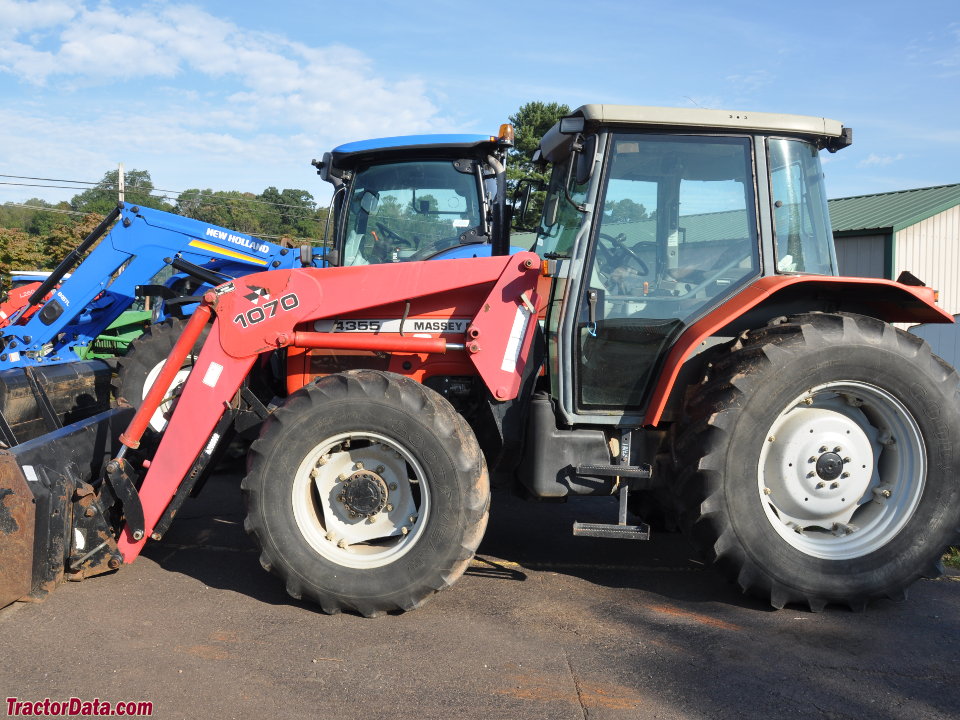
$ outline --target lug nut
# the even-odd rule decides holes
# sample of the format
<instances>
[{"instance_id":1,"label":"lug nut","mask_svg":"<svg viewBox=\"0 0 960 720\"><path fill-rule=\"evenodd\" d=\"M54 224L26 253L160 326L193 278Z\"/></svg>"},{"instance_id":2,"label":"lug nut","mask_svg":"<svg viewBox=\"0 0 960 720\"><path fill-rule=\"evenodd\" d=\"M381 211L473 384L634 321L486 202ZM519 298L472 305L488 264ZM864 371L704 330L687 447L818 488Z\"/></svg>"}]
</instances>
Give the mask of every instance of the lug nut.
<instances>
[{"instance_id":1,"label":"lug nut","mask_svg":"<svg viewBox=\"0 0 960 720\"><path fill-rule=\"evenodd\" d=\"M834 446L833 452L838 453L842 452L842 448L840 446L836 446L835 448Z\"/></svg>"},{"instance_id":2,"label":"lug nut","mask_svg":"<svg viewBox=\"0 0 960 720\"><path fill-rule=\"evenodd\" d=\"M400 530L401 534L405 536L409 533L409 529L405 526L404 526L400 528Z\"/></svg>"},{"instance_id":3,"label":"lug nut","mask_svg":"<svg viewBox=\"0 0 960 720\"><path fill-rule=\"evenodd\" d=\"M387 504L384 509L387 511L385 512L392 512L394 508L391 504Z\"/></svg>"},{"instance_id":4,"label":"lug nut","mask_svg":"<svg viewBox=\"0 0 960 720\"><path fill-rule=\"evenodd\" d=\"M821 481L822 482L818 482L816 486L816 489L823 489L825 485L825 483Z\"/></svg>"},{"instance_id":5,"label":"lug nut","mask_svg":"<svg viewBox=\"0 0 960 720\"><path fill-rule=\"evenodd\" d=\"M385 471L386 467L382 465L378 465L375 470L376 473L381 474Z\"/></svg>"},{"instance_id":6,"label":"lug nut","mask_svg":"<svg viewBox=\"0 0 960 720\"><path fill-rule=\"evenodd\" d=\"M837 482L832 482L830 486L830 489L836 489L839 487L839 483Z\"/></svg>"},{"instance_id":7,"label":"lug nut","mask_svg":"<svg viewBox=\"0 0 960 720\"><path fill-rule=\"evenodd\" d=\"M346 547L346 543L345 539L340 539L342 540L338 541L337 546L338 548L345 549Z\"/></svg>"},{"instance_id":8,"label":"lug nut","mask_svg":"<svg viewBox=\"0 0 960 720\"><path fill-rule=\"evenodd\" d=\"M771 488L765 487L763 489L763 494L766 495L770 495L772 492Z\"/></svg>"},{"instance_id":9,"label":"lug nut","mask_svg":"<svg viewBox=\"0 0 960 720\"><path fill-rule=\"evenodd\" d=\"M850 477L850 473L848 472L844 472L841 474L841 478L844 479Z\"/></svg>"},{"instance_id":10,"label":"lug nut","mask_svg":"<svg viewBox=\"0 0 960 720\"><path fill-rule=\"evenodd\" d=\"M388 486L391 491L393 491L397 490L398 486L397 483L390 483L389 486Z\"/></svg>"},{"instance_id":11,"label":"lug nut","mask_svg":"<svg viewBox=\"0 0 960 720\"><path fill-rule=\"evenodd\" d=\"M364 469L364 466L362 462L357 462L355 465L355 469L358 470L360 470Z\"/></svg>"},{"instance_id":12,"label":"lug nut","mask_svg":"<svg viewBox=\"0 0 960 720\"><path fill-rule=\"evenodd\" d=\"M819 452L823 453L827 452L828 448L826 446L822 446L819 448Z\"/></svg>"},{"instance_id":13,"label":"lug nut","mask_svg":"<svg viewBox=\"0 0 960 720\"><path fill-rule=\"evenodd\" d=\"M333 532L327 532L325 536L326 540L333 542L333 541L335 537Z\"/></svg>"}]
</instances>

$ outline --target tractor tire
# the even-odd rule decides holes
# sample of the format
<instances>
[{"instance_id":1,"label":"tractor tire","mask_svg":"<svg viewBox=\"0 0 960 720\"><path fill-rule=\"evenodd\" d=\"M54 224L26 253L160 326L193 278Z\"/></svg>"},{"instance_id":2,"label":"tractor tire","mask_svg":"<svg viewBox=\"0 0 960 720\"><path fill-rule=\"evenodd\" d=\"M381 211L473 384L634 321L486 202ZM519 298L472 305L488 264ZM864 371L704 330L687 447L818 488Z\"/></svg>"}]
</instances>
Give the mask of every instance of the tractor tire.
<instances>
[{"instance_id":1,"label":"tractor tire","mask_svg":"<svg viewBox=\"0 0 960 720\"><path fill-rule=\"evenodd\" d=\"M118 359L117 374L114 380L115 396L123 399L132 407L139 408L185 327L186 322L175 317L160 323L154 324L139 337L131 343L126 354ZM162 432L165 427L192 366L209 333L209 324L203 331L181 370L176 376L159 408L150 419L149 428L156 433Z\"/></svg>"},{"instance_id":2,"label":"tractor tire","mask_svg":"<svg viewBox=\"0 0 960 720\"><path fill-rule=\"evenodd\" d=\"M482 538L487 522L490 494L487 468L471 428L441 395L408 378L386 372L359 370L327 376L291 394L264 424L259 438L252 444L242 488L247 510L245 528L260 548L262 567L282 578L291 597L312 601L331 614L347 609L369 617L418 607L436 592L453 584L464 572Z\"/></svg>"},{"instance_id":3,"label":"tractor tire","mask_svg":"<svg viewBox=\"0 0 960 720\"><path fill-rule=\"evenodd\" d=\"M745 332L709 368L702 382L691 390L685 403L686 425L675 448L683 473L677 489L686 515L683 525L706 558L745 592L762 598L778 609L789 603L805 604L815 612L834 602L860 611L876 598L905 599L907 587L920 578L942 574L941 552L957 538L960 509L960 379L955 371L934 355L922 340L871 317L814 313L779 320L761 330Z\"/></svg>"}]
</instances>

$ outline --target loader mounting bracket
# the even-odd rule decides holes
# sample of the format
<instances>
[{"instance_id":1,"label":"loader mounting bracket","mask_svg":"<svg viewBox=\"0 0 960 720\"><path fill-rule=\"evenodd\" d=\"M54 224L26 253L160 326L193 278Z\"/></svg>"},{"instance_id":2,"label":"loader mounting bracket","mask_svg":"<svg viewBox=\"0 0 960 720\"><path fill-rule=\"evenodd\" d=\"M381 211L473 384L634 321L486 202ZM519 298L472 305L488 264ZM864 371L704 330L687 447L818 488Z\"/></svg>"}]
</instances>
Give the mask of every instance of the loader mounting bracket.
<instances>
[{"instance_id":1,"label":"loader mounting bracket","mask_svg":"<svg viewBox=\"0 0 960 720\"><path fill-rule=\"evenodd\" d=\"M136 488L129 472L130 466L124 458L116 458L105 465L105 477L114 491L122 506L125 519L134 540L143 539L145 524L143 507Z\"/></svg>"}]
</instances>

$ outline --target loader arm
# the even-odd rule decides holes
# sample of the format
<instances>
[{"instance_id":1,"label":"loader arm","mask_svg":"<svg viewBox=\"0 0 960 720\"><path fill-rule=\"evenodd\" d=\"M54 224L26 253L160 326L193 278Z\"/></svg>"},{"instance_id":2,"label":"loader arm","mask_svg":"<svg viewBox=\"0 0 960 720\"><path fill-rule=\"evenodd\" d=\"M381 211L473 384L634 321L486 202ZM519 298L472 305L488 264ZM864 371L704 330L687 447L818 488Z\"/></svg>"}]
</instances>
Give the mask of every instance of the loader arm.
<instances>
[{"instance_id":1,"label":"loader arm","mask_svg":"<svg viewBox=\"0 0 960 720\"><path fill-rule=\"evenodd\" d=\"M288 268L300 265L298 254L290 250L245 234L158 210L123 204L119 210L119 221L107 232L110 216L83 242L78 250L93 248L65 280L53 286L84 253L74 252L62 263L48 287L50 294L34 292L26 306L3 308L12 319L2 330L0 342L0 370L27 365L60 363L79 360L76 350L90 343L137 300L137 286L148 284L155 275L177 258L199 266L217 268L222 264L230 275L278 267Z\"/></svg>"},{"instance_id":2,"label":"loader arm","mask_svg":"<svg viewBox=\"0 0 960 720\"><path fill-rule=\"evenodd\" d=\"M281 270L250 275L208 291L166 364L165 372L179 369L210 312L214 313L214 322L138 492L144 515L143 535L126 526L117 544L127 563L136 558L201 453L211 453L219 438L214 430L259 354L285 347L342 347L389 352L465 353L491 394L500 401L516 398L535 332L539 262L536 254L525 252L513 256L337 268ZM371 334L349 336L309 331L307 323L353 311L454 292L461 296L469 288L470 306L460 309L472 319L461 339ZM159 404L161 392L149 394L121 439L127 447L137 447L146 422ZM162 375L153 387L167 387Z\"/></svg>"}]
</instances>

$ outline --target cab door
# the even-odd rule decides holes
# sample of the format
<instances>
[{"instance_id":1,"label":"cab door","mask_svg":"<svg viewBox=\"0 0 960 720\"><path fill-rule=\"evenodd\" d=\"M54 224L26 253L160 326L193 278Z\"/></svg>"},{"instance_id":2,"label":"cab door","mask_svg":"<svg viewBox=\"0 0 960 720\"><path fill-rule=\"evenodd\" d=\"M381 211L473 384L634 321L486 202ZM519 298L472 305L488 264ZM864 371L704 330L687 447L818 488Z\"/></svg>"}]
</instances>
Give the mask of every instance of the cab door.
<instances>
[{"instance_id":1,"label":"cab door","mask_svg":"<svg viewBox=\"0 0 960 720\"><path fill-rule=\"evenodd\" d=\"M570 272L563 289L564 300L551 305L557 315L551 329L557 333L553 347L559 360L555 366L561 409L574 422L610 422L610 416L639 416L647 405L652 384L672 343L685 328L757 277L760 269L752 138L739 136L661 135L624 131L605 133L603 171L592 179L594 203L581 203L583 210L577 248L572 248Z\"/></svg>"}]
</instances>

